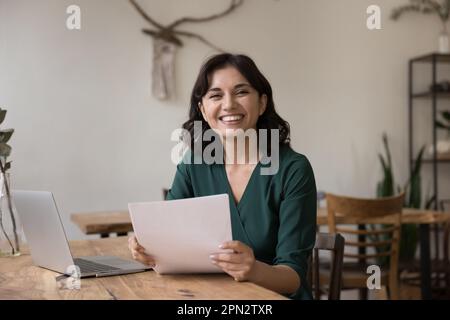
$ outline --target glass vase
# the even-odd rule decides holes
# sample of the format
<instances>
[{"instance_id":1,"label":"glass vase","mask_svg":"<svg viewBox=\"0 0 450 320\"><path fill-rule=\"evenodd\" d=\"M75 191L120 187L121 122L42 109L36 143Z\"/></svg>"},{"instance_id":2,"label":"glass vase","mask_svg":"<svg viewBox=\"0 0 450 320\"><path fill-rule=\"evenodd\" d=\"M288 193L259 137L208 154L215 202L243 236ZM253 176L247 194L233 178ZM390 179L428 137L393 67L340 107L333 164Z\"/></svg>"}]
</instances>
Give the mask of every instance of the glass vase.
<instances>
[{"instance_id":1,"label":"glass vase","mask_svg":"<svg viewBox=\"0 0 450 320\"><path fill-rule=\"evenodd\" d=\"M18 217L11 195L12 192L9 173L0 173L0 257L11 256L20 256L21 252L21 245L23 242L23 233L22 226Z\"/></svg>"}]
</instances>

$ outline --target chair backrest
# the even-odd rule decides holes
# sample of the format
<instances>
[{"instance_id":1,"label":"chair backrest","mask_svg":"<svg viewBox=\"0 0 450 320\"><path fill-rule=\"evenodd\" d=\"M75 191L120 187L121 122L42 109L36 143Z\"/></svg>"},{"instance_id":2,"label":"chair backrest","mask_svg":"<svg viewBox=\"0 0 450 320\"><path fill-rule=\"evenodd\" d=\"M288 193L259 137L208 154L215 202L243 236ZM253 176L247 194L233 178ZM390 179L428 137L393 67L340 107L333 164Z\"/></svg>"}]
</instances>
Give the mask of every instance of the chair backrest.
<instances>
[{"instance_id":1,"label":"chair backrest","mask_svg":"<svg viewBox=\"0 0 450 320\"><path fill-rule=\"evenodd\" d=\"M402 209L404 202L404 193L397 196L377 199L369 199L353 198L331 194L326 194L327 204L329 233L341 233L346 239L345 244L346 248L353 247L358 249L358 253L349 253L344 251L344 258L350 258L357 259L361 265L378 264L379 261L372 262L376 259L389 259L389 286L398 292L398 280L397 278ZM341 227L340 224L354 224L363 227L356 229L349 227ZM367 248L373 248L375 253L367 253ZM352 235L358 239L348 240Z\"/></svg>"},{"instance_id":2,"label":"chair backrest","mask_svg":"<svg viewBox=\"0 0 450 320\"><path fill-rule=\"evenodd\" d=\"M313 252L313 257L312 270L310 282L313 286L314 292L314 299L320 300L321 291L320 289L319 254L321 250L326 250L331 252L332 257L330 269L330 274L328 288L328 300L339 300L340 296L342 279L342 273L343 257L345 241L343 237L339 234L318 233L316 237L316 243Z\"/></svg>"}]
</instances>

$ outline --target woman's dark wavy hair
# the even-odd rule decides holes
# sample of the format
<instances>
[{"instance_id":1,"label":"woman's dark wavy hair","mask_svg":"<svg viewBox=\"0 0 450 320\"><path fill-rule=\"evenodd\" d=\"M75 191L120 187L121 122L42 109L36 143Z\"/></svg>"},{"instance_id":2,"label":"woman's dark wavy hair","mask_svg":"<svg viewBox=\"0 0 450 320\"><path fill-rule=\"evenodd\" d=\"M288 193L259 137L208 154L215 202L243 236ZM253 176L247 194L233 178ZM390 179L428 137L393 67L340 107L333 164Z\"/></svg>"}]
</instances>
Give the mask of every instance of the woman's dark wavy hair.
<instances>
[{"instance_id":1,"label":"woman's dark wavy hair","mask_svg":"<svg viewBox=\"0 0 450 320\"><path fill-rule=\"evenodd\" d=\"M279 140L280 144L290 144L290 130L289 123L280 117L275 110L271 85L265 77L259 70L253 60L245 55L225 53L211 56L202 66L192 91L190 103L189 119L181 126L190 133L189 141L185 141L193 151L195 138L194 135L194 121L202 121L202 136L210 127L203 117L199 107L199 103L206 94L210 87L211 74L215 71L230 66L236 68L249 82L252 87L258 92L261 97L264 93L267 97L267 105L265 111L259 118L257 122L257 129L279 129ZM203 142L202 147L202 151L210 142ZM270 138L270 130L267 135L269 140ZM270 139L267 146L270 148Z\"/></svg>"}]
</instances>

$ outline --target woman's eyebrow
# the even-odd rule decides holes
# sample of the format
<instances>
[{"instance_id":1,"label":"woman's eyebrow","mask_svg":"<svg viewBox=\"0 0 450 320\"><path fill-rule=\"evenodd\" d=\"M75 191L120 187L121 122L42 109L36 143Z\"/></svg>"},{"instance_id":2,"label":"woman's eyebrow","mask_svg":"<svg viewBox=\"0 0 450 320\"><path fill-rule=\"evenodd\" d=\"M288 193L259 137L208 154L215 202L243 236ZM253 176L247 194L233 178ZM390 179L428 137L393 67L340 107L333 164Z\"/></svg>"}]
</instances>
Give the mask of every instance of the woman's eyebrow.
<instances>
[{"instance_id":1,"label":"woman's eyebrow","mask_svg":"<svg viewBox=\"0 0 450 320\"><path fill-rule=\"evenodd\" d=\"M238 84L233 88L238 89L244 87L251 87L250 84L246 83L242 83Z\"/></svg>"},{"instance_id":2,"label":"woman's eyebrow","mask_svg":"<svg viewBox=\"0 0 450 320\"><path fill-rule=\"evenodd\" d=\"M238 89L245 87L251 87L250 84L246 83L240 83L235 86L234 87L235 90ZM207 92L207 93L212 91L213 92L221 92L222 90L222 89L215 87L217 88L210 88Z\"/></svg>"},{"instance_id":3,"label":"woman's eyebrow","mask_svg":"<svg viewBox=\"0 0 450 320\"><path fill-rule=\"evenodd\" d=\"M219 88L210 88L207 92L207 93L211 91L216 92L223 91Z\"/></svg>"}]
</instances>

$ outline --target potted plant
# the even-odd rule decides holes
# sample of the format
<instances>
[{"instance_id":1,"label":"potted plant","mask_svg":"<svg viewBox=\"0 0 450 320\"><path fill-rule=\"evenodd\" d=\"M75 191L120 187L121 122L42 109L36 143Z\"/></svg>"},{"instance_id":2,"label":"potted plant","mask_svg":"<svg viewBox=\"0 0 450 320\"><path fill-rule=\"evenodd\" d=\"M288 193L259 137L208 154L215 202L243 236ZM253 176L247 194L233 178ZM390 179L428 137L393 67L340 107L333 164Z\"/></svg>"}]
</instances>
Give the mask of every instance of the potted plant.
<instances>
[{"instance_id":1,"label":"potted plant","mask_svg":"<svg viewBox=\"0 0 450 320\"><path fill-rule=\"evenodd\" d=\"M404 207L409 208L421 208L422 204L421 171L423 156L425 149L425 145L421 148L415 160L410 177L403 187L403 188L398 185L395 189L394 175L393 174L391 156L387 135L383 133L383 143L386 155L379 154L380 163L381 163L383 171L383 178L377 185L377 197L389 197L395 195L397 189L397 193L403 192L406 194ZM399 258L401 262L408 262L414 259L415 253L417 248L418 236L418 229L417 225L411 224L403 224L402 226L400 243ZM425 206L427 208L431 207L435 197L433 197L428 200ZM381 261L382 264L388 261L386 260Z\"/></svg>"},{"instance_id":2,"label":"potted plant","mask_svg":"<svg viewBox=\"0 0 450 320\"><path fill-rule=\"evenodd\" d=\"M0 131L0 195L1 199L0 204L0 254L5 255L11 255L15 256L20 255L20 248L18 226L18 220L15 215L15 211L12 204L9 174L9 170L11 167L11 163L6 160L10 156L12 148L7 143L10 139L15 129L4 129ZM0 125L2 124L5 118L7 111L0 108Z\"/></svg>"},{"instance_id":3,"label":"potted plant","mask_svg":"<svg viewBox=\"0 0 450 320\"><path fill-rule=\"evenodd\" d=\"M450 0L410 0L409 4L404 5L393 9L391 15L391 19L398 20L402 16L407 13L413 12L426 14L430 15L434 15L438 17L442 24L442 30L439 37L439 52L444 54L450 52L448 31L447 24L449 18L450 12Z\"/></svg>"}]
</instances>

